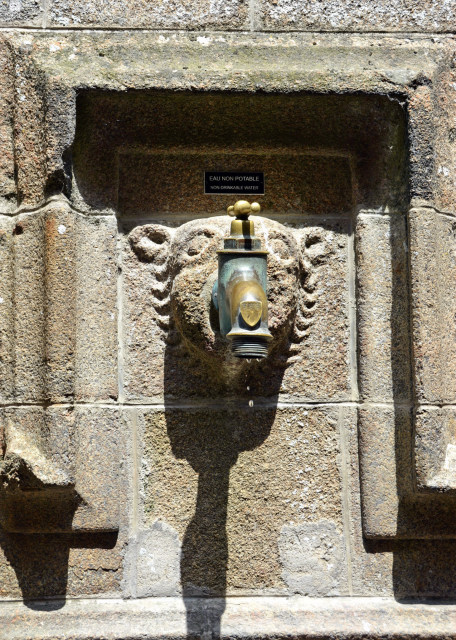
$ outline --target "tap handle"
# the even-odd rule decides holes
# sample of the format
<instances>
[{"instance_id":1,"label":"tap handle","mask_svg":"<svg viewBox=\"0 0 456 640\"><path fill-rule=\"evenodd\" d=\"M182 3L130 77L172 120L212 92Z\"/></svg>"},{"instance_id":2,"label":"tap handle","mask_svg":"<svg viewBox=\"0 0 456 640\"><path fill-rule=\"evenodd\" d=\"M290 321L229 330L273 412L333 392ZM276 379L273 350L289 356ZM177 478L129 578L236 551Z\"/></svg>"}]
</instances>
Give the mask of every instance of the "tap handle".
<instances>
[{"instance_id":1,"label":"tap handle","mask_svg":"<svg viewBox=\"0 0 456 640\"><path fill-rule=\"evenodd\" d=\"M242 200L238 200L234 205L227 208L227 213L232 216L236 216L236 218L242 220L242 219L247 220L250 214L258 214L261 209L260 204L256 202L250 204L248 201Z\"/></svg>"}]
</instances>

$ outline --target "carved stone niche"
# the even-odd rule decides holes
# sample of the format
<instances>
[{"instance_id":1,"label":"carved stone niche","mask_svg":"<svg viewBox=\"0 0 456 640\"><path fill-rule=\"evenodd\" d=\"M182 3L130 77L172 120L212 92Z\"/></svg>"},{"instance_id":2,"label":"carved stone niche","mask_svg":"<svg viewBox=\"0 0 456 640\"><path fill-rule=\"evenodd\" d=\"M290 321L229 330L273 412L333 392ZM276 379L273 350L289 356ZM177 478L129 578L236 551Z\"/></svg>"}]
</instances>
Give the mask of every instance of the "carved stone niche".
<instances>
[{"instance_id":1,"label":"carved stone niche","mask_svg":"<svg viewBox=\"0 0 456 640\"><path fill-rule=\"evenodd\" d=\"M433 89L421 83L395 86L395 95L367 95L362 81L322 96L308 79L309 93L273 95L241 93L142 90L126 92L87 90L84 77L75 85L44 84L52 119L66 121L64 135L53 137L40 160L48 156L59 168L54 181L31 180L33 166L18 162L21 197L36 206L48 195L39 185L62 185L66 198L58 225L47 221L55 204L7 220L1 241L7 321L0 326L7 348L0 362L2 391L2 517L12 530L31 530L24 513L40 513L40 500L48 495L65 515L48 522L63 529L117 527L116 472L120 455L116 399L132 404L186 404L194 401L248 403L251 399L322 403L356 402L359 412L359 444L364 535L374 538L455 537L452 408L454 397L454 369L443 362L444 355L454 351L452 278L454 238L451 216L433 210L435 183L421 168L428 167L429 148L419 123ZM232 366L210 309L209 293L216 269L216 251L229 224L221 215L233 198L203 195L204 169L265 170L267 194L259 198L264 215L257 230L271 253L269 268L272 328L276 341L267 362ZM105 419L113 453L88 466L74 454L91 444L88 402L96 420ZM430 272L439 284L440 303L431 318L427 296ZM98 492L95 477L114 478L107 506ZM453 121L452 113L430 115L438 124ZM76 131L64 118L75 107ZM59 270L52 267L65 257L71 268ZM409 210L409 189L421 208ZM76 229L76 236L60 233L59 225ZM27 414L31 429L21 428L21 412ZM59 438L55 437L54 417L60 412ZM37 530L45 530L47 517L45 513ZM438 425L439 439L429 438ZM62 94L69 103L59 109ZM426 254L431 270L420 260ZM63 456L57 443L66 443ZM121 312L117 324L116 302Z\"/></svg>"},{"instance_id":2,"label":"carved stone niche","mask_svg":"<svg viewBox=\"0 0 456 640\"><path fill-rule=\"evenodd\" d=\"M126 401L136 403L176 402L185 399L227 397L248 399L254 396L316 402L357 401L354 341L354 296L352 231L356 208L381 206L400 211L406 197L404 129L404 114L401 104L375 96L269 95L144 91L130 93L80 92L77 102L77 127L73 150L72 201L87 214L116 211L125 237L122 260L122 388ZM203 171L216 169L247 170L256 167L266 172L266 194L258 198L265 216L258 221L257 232L270 252L269 269L270 324L274 337L270 357L263 364L231 362L226 344L217 334L217 318L210 308L210 291L217 267L217 252L230 225L222 216L234 197L203 195Z\"/></svg>"},{"instance_id":3,"label":"carved stone niche","mask_svg":"<svg viewBox=\"0 0 456 640\"><path fill-rule=\"evenodd\" d=\"M434 348L436 338L425 312L426 273L409 244L422 242L420 226L428 224L409 211L409 187L415 196L426 197L417 176L425 162L420 144L419 119L423 90L404 100L370 95L236 95L137 91L133 94L82 92L78 98L71 199L79 209L89 214L117 212L125 239L122 254L122 387L125 400L132 403L183 403L205 398L211 402L248 403L252 397L299 402L355 402L358 406L359 451L364 535L371 538L435 538L456 536L452 462L454 436L450 410L424 409L414 402L429 401L418 390L444 368ZM234 198L203 195L203 171L214 170L264 170L267 178L266 195L258 198L265 218L258 219L257 230L270 253L269 268L270 323L274 339L270 357L263 363L234 363L217 333L217 318L210 308L210 290L216 274L216 253L230 224L220 216ZM443 306L435 320L441 329L453 311ZM436 243L425 242L433 264L438 262ZM437 443L433 437L435 420L439 423ZM426 216L439 216L428 207ZM456 341L449 336L450 352Z\"/></svg>"},{"instance_id":4,"label":"carved stone niche","mask_svg":"<svg viewBox=\"0 0 456 640\"><path fill-rule=\"evenodd\" d=\"M455 537L456 533L451 464L454 438L451 418L416 406L414 398L427 374L431 381L441 368L423 310L424 272L409 244L422 242L419 226L428 224L411 212L406 226L410 189L417 191L417 166L422 162L418 128L421 92L408 102L371 95L237 95L137 91L133 94L82 92L78 98L71 195L73 203L88 214L117 212L125 239L122 254L122 387L125 400L132 403L180 403L202 398L247 403L252 397L302 402L357 402L359 411L359 449L364 535L373 538ZM229 226L227 218L210 216L223 213L234 198L203 195L203 171L217 169L266 171L266 195L259 198L264 216L257 221L257 231L270 253L268 269L271 331L275 335L270 357L262 363L234 363L217 332L217 318L210 308L210 290L216 274L216 253ZM443 326L453 311L444 307L436 319ZM437 418L439 425L437 442L427 436ZM408 147L414 150L410 162L411 186L407 183ZM427 250L435 253L438 249L426 242Z\"/></svg>"}]
</instances>

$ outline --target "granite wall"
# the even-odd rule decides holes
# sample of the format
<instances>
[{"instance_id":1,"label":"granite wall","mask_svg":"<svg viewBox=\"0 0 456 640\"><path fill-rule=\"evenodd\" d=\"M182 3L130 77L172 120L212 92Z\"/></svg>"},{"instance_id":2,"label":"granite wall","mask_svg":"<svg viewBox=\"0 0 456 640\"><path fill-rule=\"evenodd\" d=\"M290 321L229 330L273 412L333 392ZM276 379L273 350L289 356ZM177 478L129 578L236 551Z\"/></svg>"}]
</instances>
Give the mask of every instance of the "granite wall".
<instances>
[{"instance_id":1,"label":"granite wall","mask_svg":"<svg viewBox=\"0 0 456 640\"><path fill-rule=\"evenodd\" d=\"M0 618L7 638L298 637L455 638L456 534L456 1L253 0L131 1L4 0L0 12ZM220 335L210 295L217 270L217 253L230 226L225 210L236 198L203 194L205 170L264 171L267 184L255 230L268 250L268 297L272 345L266 361L236 362Z\"/></svg>"}]
</instances>

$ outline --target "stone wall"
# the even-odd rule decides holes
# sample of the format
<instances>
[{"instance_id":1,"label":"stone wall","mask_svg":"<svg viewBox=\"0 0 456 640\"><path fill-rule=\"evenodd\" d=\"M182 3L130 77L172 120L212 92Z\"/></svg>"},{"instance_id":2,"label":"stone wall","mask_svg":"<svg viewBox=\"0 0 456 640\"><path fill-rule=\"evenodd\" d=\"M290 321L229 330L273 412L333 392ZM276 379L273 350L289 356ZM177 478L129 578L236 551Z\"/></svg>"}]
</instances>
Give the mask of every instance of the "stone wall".
<instances>
[{"instance_id":1,"label":"stone wall","mask_svg":"<svg viewBox=\"0 0 456 640\"><path fill-rule=\"evenodd\" d=\"M0 616L7 638L252 637L454 637L456 582L456 204L456 2L255 0L156 2L5 0L0 9ZM204 170L265 171L266 187L255 229L269 253L268 292L272 347L265 362L235 362L221 338L209 296L217 271L217 253L230 226L225 211L235 198L203 194Z\"/></svg>"}]
</instances>

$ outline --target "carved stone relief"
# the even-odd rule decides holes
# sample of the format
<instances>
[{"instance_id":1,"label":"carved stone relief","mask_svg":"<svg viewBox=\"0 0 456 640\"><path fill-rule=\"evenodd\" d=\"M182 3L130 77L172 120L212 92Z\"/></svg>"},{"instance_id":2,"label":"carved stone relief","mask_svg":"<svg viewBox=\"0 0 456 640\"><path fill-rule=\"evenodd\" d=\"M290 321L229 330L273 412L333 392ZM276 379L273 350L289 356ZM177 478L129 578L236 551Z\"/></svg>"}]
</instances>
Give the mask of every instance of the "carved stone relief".
<instances>
[{"instance_id":1,"label":"carved stone relief","mask_svg":"<svg viewBox=\"0 0 456 640\"><path fill-rule=\"evenodd\" d=\"M133 259L127 245L125 257L127 352L131 339L135 340L133 350L137 349L138 341L147 348L148 336L160 334L165 371L159 372L160 362L155 360L153 366L143 363L148 379L140 386L134 361L126 361L126 390L135 398L163 393L167 396L230 394L270 396L281 392L303 397L349 397L348 310L346 275L348 256L344 222L340 222L327 229L320 227L288 227L267 218L256 218L256 231L268 250L268 281L269 325L273 338L268 359L263 363L236 363L229 352L229 343L218 333L218 318L211 301L211 290L217 275L217 254L229 225L229 218L220 216L186 223L175 229L163 225L151 224L134 228L129 235L129 243L136 255ZM318 391L315 379L322 362L331 366L335 378L328 380L327 389ZM332 318L332 334L323 334L324 310L328 303L338 307ZM331 289L335 292L338 285L337 299L328 300L329 271L332 275ZM328 347L317 352L320 340L325 341ZM313 330L313 344L309 345L307 339ZM136 284L136 292L130 289L133 279ZM192 372L189 378L183 371Z\"/></svg>"}]
</instances>

